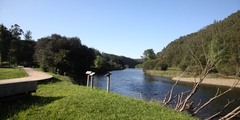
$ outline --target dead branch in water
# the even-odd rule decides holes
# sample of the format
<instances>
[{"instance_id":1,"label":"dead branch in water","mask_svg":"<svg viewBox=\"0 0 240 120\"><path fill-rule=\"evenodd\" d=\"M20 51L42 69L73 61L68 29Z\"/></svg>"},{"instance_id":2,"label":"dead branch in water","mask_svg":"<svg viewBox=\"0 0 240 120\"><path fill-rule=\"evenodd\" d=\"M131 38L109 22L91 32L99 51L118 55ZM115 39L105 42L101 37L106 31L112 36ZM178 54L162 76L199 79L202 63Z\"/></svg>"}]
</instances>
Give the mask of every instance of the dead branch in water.
<instances>
[{"instance_id":1,"label":"dead branch in water","mask_svg":"<svg viewBox=\"0 0 240 120\"><path fill-rule=\"evenodd\" d=\"M231 119L236 116L239 115L240 115L240 106L237 107L232 111L223 117L219 119L222 120L226 120L227 118L227 120Z\"/></svg>"},{"instance_id":2,"label":"dead branch in water","mask_svg":"<svg viewBox=\"0 0 240 120\"><path fill-rule=\"evenodd\" d=\"M210 120L216 117L224 111L225 109L226 108L232 103L236 100L229 101L228 99L228 102L220 111L213 115L205 119Z\"/></svg>"},{"instance_id":3,"label":"dead branch in water","mask_svg":"<svg viewBox=\"0 0 240 120\"><path fill-rule=\"evenodd\" d=\"M235 81L233 85L230 87L229 88L229 89L221 93L220 91L219 93L219 88L217 91L214 97L211 98L200 107L195 111L194 111L193 115L197 114L197 113L211 102L216 99L220 97L221 96L222 96L232 90L234 89L232 88L236 88L235 87L238 83L238 81Z\"/></svg>"},{"instance_id":4,"label":"dead branch in water","mask_svg":"<svg viewBox=\"0 0 240 120\"><path fill-rule=\"evenodd\" d=\"M188 69L188 67L179 77L175 82L171 89L165 96L163 102L164 105L168 105L170 101L174 99L174 97L172 97L173 93L173 91L175 87L179 81ZM167 98L168 96L168 100L166 100Z\"/></svg>"}]
</instances>

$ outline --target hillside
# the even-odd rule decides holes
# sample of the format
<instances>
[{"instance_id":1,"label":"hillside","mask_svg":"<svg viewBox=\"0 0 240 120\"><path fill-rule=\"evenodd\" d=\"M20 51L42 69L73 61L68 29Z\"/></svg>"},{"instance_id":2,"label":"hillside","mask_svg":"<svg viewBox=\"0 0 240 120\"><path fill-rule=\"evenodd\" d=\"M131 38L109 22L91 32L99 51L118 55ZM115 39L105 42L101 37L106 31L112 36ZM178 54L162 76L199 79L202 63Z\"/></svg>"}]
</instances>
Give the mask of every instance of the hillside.
<instances>
[{"instance_id":1,"label":"hillside","mask_svg":"<svg viewBox=\"0 0 240 120\"><path fill-rule=\"evenodd\" d=\"M215 64L215 72L227 75L234 75L236 72L236 68L239 67L240 59L240 10L232 14L223 20L215 21L211 24L204 27L198 31L184 36L182 36L168 44L163 50L157 53L157 58L166 62L168 66L179 67L183 66L187 67L195 63L192 59L193 53L197 57L200 61L203 66L206 64L208 57L214 54L221 53L216 56L220 58L220 62ZM192 53L190 51L194 52Z\"/></svg>"}]
</instances>

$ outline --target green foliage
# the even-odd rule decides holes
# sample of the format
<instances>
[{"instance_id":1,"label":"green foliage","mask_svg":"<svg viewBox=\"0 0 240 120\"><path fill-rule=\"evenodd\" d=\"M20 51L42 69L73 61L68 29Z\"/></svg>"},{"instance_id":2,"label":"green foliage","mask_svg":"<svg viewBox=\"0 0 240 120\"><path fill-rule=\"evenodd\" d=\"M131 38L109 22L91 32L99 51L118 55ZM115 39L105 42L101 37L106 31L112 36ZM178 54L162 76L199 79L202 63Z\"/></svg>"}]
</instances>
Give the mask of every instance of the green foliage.
<instances>
[{"instance_id":1,"label":"green foliage","mask_svg":"<svg viewBox=\"0 0 240 120\"><path fill-rule=\"evenodd\" d=\"M13 65L26 65L28 66L33 64L33 57L35 44L36 42L30 39L32 38L30 33L32 32L28 31L27 30L27 35L25 40L21 40L21 37L19 37L23 34L23 30L20 27L20 26L16 24L11 26L11 29L8 30L4 25L1 25L0 34L0 56L1 54L0 61L3 62L9 62Z\"/></svg>"},{"instance_id":2,"label":"green foliage","mask_svg":"<svg viewBox=\"0 0 240 120\"><path fill-rule=\"evenodd\" d=\"M93 89L82 86L72 85L69 78L62 76L57 75L53 75L54 77L49 83L43 84L38 85L38 89L36 93L29 97L14 101L7 102L3 104L0 103L0 119L37 119L47 120L56 119L72 120L77 119L103 120L122 119L129 119L156 120L160 119L169 120L181 119L182 120L187 120L198 119L192 117L189 115L172 110L164 106L154 103L150 103L132 98L128 98L114 93L108 93L105 91L98 89Z\"/></svg>"},{"instance_id":3,"label":"green foliage","mask_svg":"<svg viewBox=\"0 0 240 120\"><path fill-rule=\"evenodd\" d=\"M143 69L146 70L150 70L155 68L155 64L158 62L155 60L149 60L143 63Z\"/></svg>"},{"instance_id":4,"label":"green foliage","mask_svg":"<svg viewBox=\"0 0 240 120\"><path fill-rule=\"evenodd\" d=\"M168 69L168 65L166 63L162 63L160 64L161 70L167 70Z\"/></svg>"},{"instance_id":5,"label":"green foliage","mask_svg":"<svg viewBox=\"0 0 240 120\"><path fill-rule=\"evenodd\" d=\"M213 61L214 59L218 59L218 62L215 63L216 69L220 74L235 75L236 69L240 67L239 65L240 61L239 55L240 53L240 30L239 32L240 26L240 11L236 11L238 12L234 13L227 18L221 21L215 21L211 24L203 28L196 32L180 37L167 45L161 52L157 53L157 58L167 62L168 66L177 67L179 66L183 71L186 67L185 65L187 62L187 65L192 67L196 66L198 63L192 59L194 53L196 59L197 57L204 68L208 60ZM200 68L195 67L196 71ZM191 54L190 49L192 52Z\"/></svg>"},{"instance_id":6,"label":"green foliage","mask_svg":"<svg viewBox=\"0 0 240 120\"><path fill-rule=\"evenodd\" d=\"M144 66L144 64L138 64L134 67L137 68L143 68Z\"/></svg>"},{"instance_id":7,"label":"green foliage","mask_svg":"<svg viewBox=\"0 0 240 120\"><path fill-rule=\"evenodd\" d=\"M6 79L17 78L23 77L27 77L28 75L23 69L19 68L0 68L0 80Z\"/></svg>"},{"instance_id":8,"label":"green foliage","mask_svg":"<svg viewBox=\"0 0 240 120\"><path fill-rule=\"evenodd\" d=\"M140 63L142 63L142 61L138 59L134 59L122 56L121 57L122 60L125 66L126 64L128 67L129 68L135 68L136 65Z\"/></svg>"},{"instance_id":9,"label":"green foliage","mask_svg":"<svg viewBox=\"0 0 240 120\"><path fill-rule=\"evenodd\" d=\"M109 68L106 67L109 66L107 62L103 57L99 56L98 55L94 61L95 68L100 69L105 71Z\"/></svg>"},{"instance_id":10,"label":"green foliage","mask_svg":"<svg viewBox=\"0 0 240 120\"><path fill-rule=\"evenodd\" d=\"M86 70L88 70L93 63L95 56L94 50L84 45L82 45L80 39L76 37L68 38L64 36L54 34L50 36L42 38L37 41L36 47L35 58L38 62L43 70L46 71L56 72L57 68L62 75L63 72L67 72L69 74L73 74L75 75L81 73L79 74L84 74Z\"/></svg>"},{"instance_id":11,"label":"green foliage","mask_svg":"<svg viewBox=\"0 0 240 120\"><path fill-rule=\"evenodd\" d=\"M142 57L143 61L145 61L152 60L156 58L156 54L155 54L153 49L149 49L145 50Z\"/></svg>"},{"instance_id":12,"label":"green foliage","mask_svg":"<svg viewBox=\"0 0 240 120\"><path fill-rule=\"evenodd\" d=\"M157 59L153 60L149 60L143 63L143 69L146 70L167 70L168 66L167 63L161 60Z\"/></svg>"},{"instance_id":13,"label":"green foliage","mask_svg":"<svg viewBox=\"0 0 240 120\"><path fill-rule=\"evenodd\" d=\"M183 63L180 63L179 68L182 70L180 71L185 71L186 70L188 66L187 63L181 62Z\"/></svg>"},{"instance_id":14,"label":"green foliage","mask_svg":"<svg viewBox=\"0 0 240 120\"><path fill-rule=\"evenodd\" d=\"M10 46L12 38L12 35L10 31L2 24L0 26L0 52L1 58L0 56L1 60L0 61L3 62L8 61L8 53Z\"/></svg>"}]
</instances>

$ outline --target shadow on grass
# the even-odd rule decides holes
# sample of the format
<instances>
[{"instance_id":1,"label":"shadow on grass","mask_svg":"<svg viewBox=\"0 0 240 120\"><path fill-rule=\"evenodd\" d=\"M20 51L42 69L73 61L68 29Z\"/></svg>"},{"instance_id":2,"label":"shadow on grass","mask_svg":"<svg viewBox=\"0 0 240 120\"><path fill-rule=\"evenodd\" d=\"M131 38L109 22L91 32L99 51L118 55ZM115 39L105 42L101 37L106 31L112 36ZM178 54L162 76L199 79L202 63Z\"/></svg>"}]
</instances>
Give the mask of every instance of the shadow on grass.
<instances>
[{"instance_id":1,"label":"shadow on grass","mask_svg":"<svg viewBox=\"0 0 240 120\"><path fill-rule=\"evenodd\" d=\"M1 120L6 119L13 116L21 111L26 110L30 107L33 106L34 106L38 107L43 106L55 101L64 98L62 97L50 97L34 96L30 96L28 97L27 97L20 99L6 102L0 103L0 118Z\"/></svg>"},{"instance_id":2,"label":"shadow on grass","mask_svg":"<svg viewBox=\"0 0 240 120\"><path fill-rule=\"evenodd\" d=\"M55 77L52 77L52 78L45 80L38 81L38 84L45 84L54 83L61 82L61 80Z\"/></svg>"}]
</instances>

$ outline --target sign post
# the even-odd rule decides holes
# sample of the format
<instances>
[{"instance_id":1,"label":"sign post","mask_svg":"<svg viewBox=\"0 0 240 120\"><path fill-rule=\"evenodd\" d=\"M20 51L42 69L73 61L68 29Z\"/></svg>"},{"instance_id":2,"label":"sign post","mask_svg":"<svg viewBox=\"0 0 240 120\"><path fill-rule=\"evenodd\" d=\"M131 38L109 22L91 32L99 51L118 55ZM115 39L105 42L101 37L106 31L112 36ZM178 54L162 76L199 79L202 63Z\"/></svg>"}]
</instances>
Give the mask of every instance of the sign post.
<instances>
[{"instance_id":1,"label":"sign post","mask_svg":"<svg viewBox=\"0 0 240 120\"><path fill-rule=\"evenodd\" d=\"M110 77L111 73L108 73L104 76L107 76L107 92L111 91L110 90Z\"/></svg>"},{"instance_id":2,"label":"sign post","mask_svg":"<svg viewBox=\"0 0 240 120\"><path fill-rule=\"evenodd\" d=\"M86 73L87 75L87 88L89 85L89 81L90 73L91 75L92 71L86 71L85 75Z\"/></svg>"},{"instance_id":3,"label":"sign post","mask_svg":"<svg viewBox=\"0 0 240 120\"><path fill-rule=\"evenodd\" d=\"M91 87L93 90L93 74L94 76L95 72L93 72L90 74L91 78Z\"/></svg>"}]
</instances>

